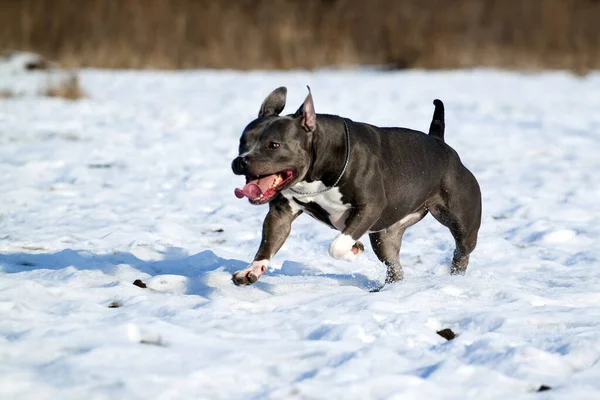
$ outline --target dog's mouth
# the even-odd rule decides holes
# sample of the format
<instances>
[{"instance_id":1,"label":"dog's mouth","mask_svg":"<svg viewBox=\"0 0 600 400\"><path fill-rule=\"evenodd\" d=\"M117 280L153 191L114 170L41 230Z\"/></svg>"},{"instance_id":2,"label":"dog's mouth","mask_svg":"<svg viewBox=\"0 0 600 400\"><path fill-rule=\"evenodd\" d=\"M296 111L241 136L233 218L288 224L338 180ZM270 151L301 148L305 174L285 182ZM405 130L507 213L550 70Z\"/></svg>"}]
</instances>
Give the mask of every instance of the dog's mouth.
<instances>
[{"instance_id":1,"label":"dog's mouth","mask_svg":"<svg viewBox=\"0 0 600 400\"><path fill-rule=\"evenodd\" d=\"M273 199L277 193L284 189L296 177L296 173L294 169L289 169L278 172L274 174L257 176L247 177L247 183L242 189L238 188L235 189L235 193L236 197L241 198L247 197L250 203L257 205L266 203Z\"/></svg>"}]
</instances>

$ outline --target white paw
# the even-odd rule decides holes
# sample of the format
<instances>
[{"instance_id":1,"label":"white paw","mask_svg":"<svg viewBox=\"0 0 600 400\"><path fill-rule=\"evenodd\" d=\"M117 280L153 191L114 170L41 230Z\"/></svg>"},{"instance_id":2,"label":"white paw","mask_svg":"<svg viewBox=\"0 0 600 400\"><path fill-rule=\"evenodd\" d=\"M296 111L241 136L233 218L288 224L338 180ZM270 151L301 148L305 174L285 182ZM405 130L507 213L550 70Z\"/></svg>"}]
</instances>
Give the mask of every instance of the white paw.
<instances>
[{"instance_id":1,"label":"white paw","mask_svg":"<svg viewBox=\"0 0 600 400\"><path fill-rule=\"evenodd\" d=\"M232 281L237 285L240 286L252 284L256 282L264 272L266 272L269 260L259 260L251 263L246 269L239 271L235 272L232 277Z\"/></svg>"},{"instance_id":2,"label":"white paw","mask_svg":"<svg viewBox=\"0 0 600 400\"><path fill-rule=\"evenodd\" d=\"M356 242L350 235L340 234L337 238L332 241L329 248L329 252L330 256L336 259L348 261L354 261L358 256L359 251L353 250L353 247Z\"/></svg>"}]
</instances>

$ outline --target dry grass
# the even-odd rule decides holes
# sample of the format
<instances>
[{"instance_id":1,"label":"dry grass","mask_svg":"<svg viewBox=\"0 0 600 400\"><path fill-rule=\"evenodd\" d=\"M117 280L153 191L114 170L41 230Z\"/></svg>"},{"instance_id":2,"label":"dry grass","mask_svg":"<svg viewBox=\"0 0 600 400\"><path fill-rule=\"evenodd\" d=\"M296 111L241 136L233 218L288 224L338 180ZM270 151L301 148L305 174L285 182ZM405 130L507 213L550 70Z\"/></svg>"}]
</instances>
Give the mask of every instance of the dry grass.
<instances>
[{"instance_id":1,"label":"dry grass","mask_svg":"<svg viewBox=\"0 0 600 400\"><path fill-rule=\"evenodd\" d=\"M0 99L8 99L22 96L22 94L21 93L17 93L11 90L7 89L4 89L0 90Z\"/></svg>"},{"instance_id":2,"label":"dry grass","mask_svg":"<svg viewBox=\"0 0 600 400\"><path fill-rule=\"evenodd\" d=\"M67 67L91 66L117 68L195 68L199 67L244 69L265 68L312 68L326 65L375 64L395 67L448 68L480 66L492 66L512 68L565 68L581 73L600 67L600 24L596 23L600 12L600 1L594 0L189 0L0 0L0 49L20 49L38 52Z\"/></svg>"},{"instance_id":3,"label":"dry grass","mask_svg":"<svg viewBox=\"0 0 600 400\"><path fill-rule=\"evenodd\" d=\"M73 101L87 98L87 96L79 83L78 77L74 74L71 74L67 79L55 80L48 78L43 89L39 90L38 94L42 96L57 98L62 98ZM22 97L26 94L22 92L18 92L8 89L0 89L0 99L10 99Z\"/></svg>"},{"instance_id":4,"label":"dry grass","mask_svg":"<svg viewBox=\"0 0 600 400\"><path fill-rule=\"evenodd\" d=\"M48 81L45 88L43 89L41 94L48 97L57 97L62 98L73 101L75 100L82 99L87 97L84 92L79 83L79 80L76 74L71 74L67 79L63 79L57 82Z\"/></svg>"}]
</instances>

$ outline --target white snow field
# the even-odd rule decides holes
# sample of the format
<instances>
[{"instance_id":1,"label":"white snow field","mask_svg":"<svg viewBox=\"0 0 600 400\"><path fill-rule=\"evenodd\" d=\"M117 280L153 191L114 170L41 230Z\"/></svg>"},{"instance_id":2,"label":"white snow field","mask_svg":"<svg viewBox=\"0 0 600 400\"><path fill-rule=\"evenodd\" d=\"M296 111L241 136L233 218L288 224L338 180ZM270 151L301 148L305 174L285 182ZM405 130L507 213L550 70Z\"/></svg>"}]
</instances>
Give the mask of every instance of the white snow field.
<instances>
[{"instance_id":1,"label":"white snow field","mask_svg":"<svg viewBox=\"0 0 600 400\"><path fill-rule=\"evenodd\" d=\"M599 399L600 391L600 72L579 78L566 73L513 73L490 70L385 72L359 69L309 72L240 72L220 71L159 72L83 70L79 78L90 99L75 102L26 95L0 101L0 399ZM429 216L406 232L402 255L406 279L375 294L368 291L382 283L386 272L370 248L354 263L332 260L326 251L336 232L305 215L295 220L290 237L266 274L252 287L235 287L230 280L231 273L248 265L257 249L266 206L254 206L233 196L234 189L245 182L230 170L243 127L255 117L265 96L278 85L289 87L287 112L295 112L311 86L317 112L339 114L358 121L428 130L435 97L446 104L446 138L480 182L485 210L478 243L465 277L448 275L453 246L451 233ZM3 74L2 86L35 87L40 75ZM435 332L448 327L457 337L449 342ZM137 278L148 284L147 290L131 284ZM535 393L544 384L552 390Z\"/></svg>"}]
</instances>

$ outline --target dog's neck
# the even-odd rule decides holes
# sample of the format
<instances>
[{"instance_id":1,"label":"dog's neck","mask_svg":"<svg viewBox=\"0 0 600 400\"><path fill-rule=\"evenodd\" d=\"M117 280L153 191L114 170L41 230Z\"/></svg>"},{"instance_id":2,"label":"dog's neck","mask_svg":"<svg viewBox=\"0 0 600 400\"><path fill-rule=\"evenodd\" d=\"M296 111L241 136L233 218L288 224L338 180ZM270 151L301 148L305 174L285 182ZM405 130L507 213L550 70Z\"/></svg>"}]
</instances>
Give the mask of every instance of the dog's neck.
<instances>
[{"instance_id":1,"label":"dog's neck","mask_svg":"<svg viewBox=\"0 0 600 400\"><path fill-rule=\"evenodd\" d=\"M343 118L338 116L323 115L319 114L317 118L318 123L317 128L312 134L311 165L307 174L304 180L309 181L315 181L319 180L328 186L332 186L338 179L345 166L348 152L347 145L346 129ZM348 131L348 135L352 134Z\"/></svg>"}]
</instances>

